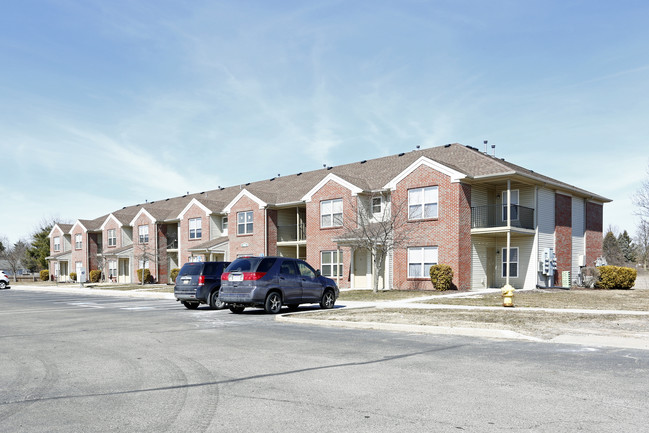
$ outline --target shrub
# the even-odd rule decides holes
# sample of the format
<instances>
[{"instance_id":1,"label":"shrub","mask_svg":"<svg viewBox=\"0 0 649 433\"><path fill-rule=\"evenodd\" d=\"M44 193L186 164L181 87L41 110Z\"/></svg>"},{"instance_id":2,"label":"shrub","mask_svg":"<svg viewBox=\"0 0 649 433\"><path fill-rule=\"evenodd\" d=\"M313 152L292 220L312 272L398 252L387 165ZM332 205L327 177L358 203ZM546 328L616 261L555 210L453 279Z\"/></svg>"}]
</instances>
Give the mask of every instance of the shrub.
<instances>
[{"instance_id":1,"label":"shrub","mask_svg":"<svg viewBox=\"0 0 649 433\"><path fill-rule=\"evenodd\" d=\"M152 277L149 269L144 269L144 274L145 278L144 283L151 283L153 282L153 278ZM139 282L142 282L142 269L138 269L137 272Z\"/></svg>"},{"instance_id":2,"label":"shrub","mask_svg":"<svg viewBox=\"0 0 649 433\"><path fill-rule=\"evenodd\" d=\"M582 271L582 287L594 288L599 280L600 273L598 267L585 267Z\"/></svg>"},{"instance_id":3,"label":"shrub","mask_svg":"<svg viewBox=\"0 0 649 433\"><path fill-rule=\"evenodd\" d=\"M444 291L452 288L453 272L451 266L443 264L439 264L431 266L430 271L430 275L431 281L435 289L440 291Z\"/></svg>"},{"instance_id":4,"label":"shrub","mask_svg":"<svg viewBox=\"0 0 649 433\"><path fill-rule=\"evenodd\" d=\"M99 281L101 277L101 271L99 270L91 270L90 273L89 278L90 276L90 282L95 283L99 282Z\"/></svg>"},{"instance_id":5,"label":"shrub","mask_svg":"<svg viewBox=\"0 0 649 433\"><path fill-rule=\"evenodd\" d=\"M73 281L77 281L77 276L76 272L71 272L69 275L70 279Z\"/></svg>"},{"instance_id":6,"label":"shrub","mask_svg":"<svg viewBox=\"0 0 649 433\"><path fill-rule=\"evenodd\" d=\"M597 287L605 289L629 289L634 286L637 275L637 270L632 268L615 266L602 266L598 268L600 275L597 283Z\"/></svg>"},{"instance_id":7,"label":"shrub","mask_svg":"<svg viewBox=\"0 0 649 433\"><path fill-rule=\"evenodd\" d=\"M178 268L172 268L170 274L170 283L175 283L175 281L180 271L180 269Z\"/></svg>"},{"instance_id":8,"label":"shrub","mask_svg":"<svg viewBox=\"0 0 649 433\"><path fill-rule=\"evenodd\" d=\"M48 281L49 279L49 271L47 270L44 270L40 271L40 280L43 281Z\"/></svg>"}]
</instances>

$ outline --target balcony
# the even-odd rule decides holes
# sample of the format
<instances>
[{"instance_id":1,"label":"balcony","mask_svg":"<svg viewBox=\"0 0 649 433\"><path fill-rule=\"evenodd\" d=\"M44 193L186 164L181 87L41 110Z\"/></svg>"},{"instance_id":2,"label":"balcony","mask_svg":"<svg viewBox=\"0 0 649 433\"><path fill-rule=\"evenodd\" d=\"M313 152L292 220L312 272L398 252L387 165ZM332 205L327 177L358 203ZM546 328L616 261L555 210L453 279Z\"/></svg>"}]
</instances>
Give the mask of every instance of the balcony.
<instances>
[{"instance_id":1,"label":"balcony","mask_svg":"<svg viewBox=\"0 0 649 433\"><path fill-rule=\"evenodd\" d=\"M481 228L502 228L507 227L507 207L502 205L491 205L487 206L471 207L471 225L472 229ZM511 226L517 228L527 229L534 230L534 209L518 205L511 205Z\"/></svg>"},{"instance_id":2,"label":"balcony","mask_svg":"<svg viewBox=\"0 0 649 433\"><path fill-rule=\"evenodd\" d=\"M167 236L167 249L169 250L178 249L178 237L176 236Z\"/></svg>"},{"instance_id":3,"label":"balcony","mask_svg":"<svg viewBox=\"0 0 649 433\"><path fill-rule=\"evenodd\" d=\"M282 225L277 227L278 230L277 235L277 242L291 242L306 241L306 224L302 223L303 224Z\"/></svg>"}]
</instances>

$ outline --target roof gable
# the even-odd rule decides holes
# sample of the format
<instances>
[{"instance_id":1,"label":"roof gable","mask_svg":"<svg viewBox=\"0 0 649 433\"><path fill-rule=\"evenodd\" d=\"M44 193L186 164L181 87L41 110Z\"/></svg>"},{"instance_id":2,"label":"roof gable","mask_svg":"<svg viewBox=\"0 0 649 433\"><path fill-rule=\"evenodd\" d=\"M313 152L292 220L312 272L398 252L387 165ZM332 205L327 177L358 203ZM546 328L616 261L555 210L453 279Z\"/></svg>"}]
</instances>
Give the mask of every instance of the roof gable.
<instances>
[{"instance_id":1,"label":"roof gable","mask_svg":"<svg viewBox=\"0 0 649 433\"><path fill-rule=\"evenodd\" d=\"M323 187L330 181L335 182L344 187L350 190L353 196L355 196L359 193L363 191L361 188L343 179L339 176L333 173L330 173L326 176L319 182L306 194L302 197L302 201L310 202L314 194Z\"/></svg>"},{"instance_id":2,"label":"roof gable","mask_svg":"<svg viewBox=\"0 0 649 433\"><path fill-rule=\"evenodd\" d=\"M258 204L260 210L267 206L267 203L245 189L243 189L224 209L224 213L229 213L232 207L243 197L247 197Z\"/></svg>"},{"instance_id":3,"label":"roof gable","mask_svg":"<svg viewBox=\"0 0 649 433\"><path fill-rule=\"evenodd\" d=\"M88 230L81 221L82 220L77 220L72 226L69 231L68 233L72 235L75 230L75 227L80 226L85 234Z\"/></svg>"},{"instance_id":4,"label":"roof gable","mask_svg":"<svg viewBox=\"0 0 649 433\"><path fill-rule=\"evenodd\" d=\"M398 183L404 179L418 168L422 166L426 166L450 177L452 182L455 183L468 176L467 175L424 156L422 156L414 162L385 185L384 188L392 190L395 190Z\"/></svg>"},{"instance_id":5,"label":"roof gable","mask_svg":"<svg viewBox=\"0 0 649 433\"><path fill-rule=\"evenodd\" d=\"M141 215L143 215L147 216L152 223L156 223L156 219L144 208L142 208L129 223L130 226L133 226L134 224Z\"/></svg>"},{"instance_id":6,"label":"roof gable","mask_svg":"<svg viewBox=\"0 0 649 433\"><path fill-rule=\"evenodd\" d=\"M202 210L204 211L206 216L208 216L212 213L213 213L210 209L195 198L193 198L178 215L177 219L181 220L183 219L186 212L193 206L197 206Z\"/></svg>"},{"instance_id":7,"label":"roof gable","mask_svg":"<svg viewBox=\"0 0 649 433\"><path fill-rule=\"evenodd\" d=\"M123 225L111 212L105 220L103 224L101 226L101 230L105 230L105 227L111 219L117 223L118 227L120 227L120 229Z\"/></svg>"}]
</instances>

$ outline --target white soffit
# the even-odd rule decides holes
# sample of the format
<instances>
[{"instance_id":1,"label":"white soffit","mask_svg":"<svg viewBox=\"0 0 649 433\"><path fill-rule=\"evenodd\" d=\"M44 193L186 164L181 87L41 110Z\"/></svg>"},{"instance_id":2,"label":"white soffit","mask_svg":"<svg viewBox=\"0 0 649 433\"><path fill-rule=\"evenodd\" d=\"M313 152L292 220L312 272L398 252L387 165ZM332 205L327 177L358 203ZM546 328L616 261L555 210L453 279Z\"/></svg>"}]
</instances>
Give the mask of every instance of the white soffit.
<instances>
[{"instance_id":1,"label":"white soffit","mask_svg":"<svg viewBox=\"0 0 649 433\"><path fill-rule=\"evenodd\" d=\"M467 175L423 156L422 156L413 163L384 186L385 189L395 190L398 183L400 182L421 166L426 166L450 177L452 183L457 183L462 179L467 177Z\"/></svg>"},{"instance_id":2,"label":"white soffit","mask_svg":"<svg viewBox=\"0 0 649 433\"><path fill-rule=\"evenodd\" d=\"M310 202L314 194L330 181L333 181L350 190L353 196L355 196L363 191L362 189L345 180L338 176L333 173L330 173L326 176L317 184L303 197L302 196L302 201L306 202Z\"/></svg>"}]
</instances>

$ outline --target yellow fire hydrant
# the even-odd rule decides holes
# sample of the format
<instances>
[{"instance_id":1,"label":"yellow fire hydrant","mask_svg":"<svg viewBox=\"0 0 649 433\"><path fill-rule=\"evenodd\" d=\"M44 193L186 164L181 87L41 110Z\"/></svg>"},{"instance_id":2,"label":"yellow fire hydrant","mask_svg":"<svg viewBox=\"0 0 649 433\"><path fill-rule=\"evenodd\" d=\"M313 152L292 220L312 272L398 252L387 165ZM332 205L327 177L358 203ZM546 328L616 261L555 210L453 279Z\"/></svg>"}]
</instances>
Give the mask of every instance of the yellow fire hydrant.
<instances>
[{"instance_id":1,"label":"yellow fire hydrant","mask_svg":"<svg viewBox=\"0 0 649 433\"><path fill-rule=\"evenodd\" d=\"M513 300L515 288L508 284L501 289L502 293L503 301L503 306L506 307L514 307Z\"/></svg>"}]
</instances>

